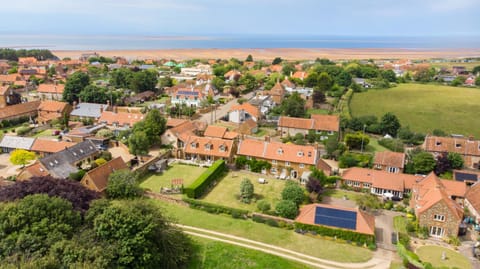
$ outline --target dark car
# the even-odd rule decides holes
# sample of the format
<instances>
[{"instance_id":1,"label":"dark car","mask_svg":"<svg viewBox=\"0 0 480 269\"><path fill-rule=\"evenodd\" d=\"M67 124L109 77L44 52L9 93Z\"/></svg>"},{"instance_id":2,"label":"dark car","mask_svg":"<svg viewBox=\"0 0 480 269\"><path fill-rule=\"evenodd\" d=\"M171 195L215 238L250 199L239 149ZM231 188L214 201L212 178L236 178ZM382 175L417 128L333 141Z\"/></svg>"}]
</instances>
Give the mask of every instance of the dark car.
<instances>
[{"instance_id":1,"label":"dark car","mask_svg":"<svg viewBox=\"0 0 480 269\"><path fill-rule=\"evenodd\" d=\"M397 235L397 233L396 232L392 232L391 235L391 243L394 245L396 245L398 240Z\"/></svg>"},{"instance_id":2,"label":"dark car","mask_svg":"<svg viewBox=\"0 0 480 269\"><path fill-rule=\"evenodd\" d=\"M397 196L395 196L391 197L391 200L394 201L401 201L402 199L401 198Z\"/></svg>"}]
</instances>

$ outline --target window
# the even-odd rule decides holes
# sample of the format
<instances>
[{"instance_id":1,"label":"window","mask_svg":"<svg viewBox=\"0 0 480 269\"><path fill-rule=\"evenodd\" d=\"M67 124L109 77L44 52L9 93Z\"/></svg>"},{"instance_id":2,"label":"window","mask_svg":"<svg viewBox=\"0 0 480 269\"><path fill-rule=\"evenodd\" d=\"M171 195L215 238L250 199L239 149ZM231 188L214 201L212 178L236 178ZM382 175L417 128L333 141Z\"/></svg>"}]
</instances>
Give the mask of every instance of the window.
<instances>
[{"instance_id":1,"label":"window","mask_svg":"<svg viewBox=\"0 0 480 269\"><path fill-rule=\"evenodd\" d=\"M363 188L371 188L372 184L370 183L363 183Z\"/></svg>"},{"instance_id":2,"label":"window","mask_svg":"<svg viewBox=\"0 0 480 269\"><path fill-rule=\"evenodd\" d=\"M272 160L272 164L275 165L277 165L277 160Z\"/></svg>"},{"instance_id":3,"label":"window","mask_svg":"<svg viewBox=\"0 0 480 269\"><path fill-rule=\"evenodd\" d=\"M328 131L328 135L333 135L334 133L334 131Z\"/></svg>"},{"instance_id":4,"label":"window","mask_svg":"<svg viewBox=\"0 0 480 269\"><path fill-rule=\"evenodd\" d=\"M286 161L285 164L285 166L290 166L290 162Z\"/></svg>"},{"instance_id":5,"label":"window","mask_svg":"<svg viewBox=\"0 0 480 269\"><path fill-rule=\"evenodd\" d=\"M439 215L435 214L434 216L434 220L439 221L445 221L445 216L443 215Z\"/></svg>"},{"instance_id":6,"label":"window","mask_svg":"<svg viewBox=\"0 0 480 269\"><path fill-rule=\"evenodd\" d=\"M352 181L348 180L346 180L345 183L346 185L351 186L352 185Z\"/></svg>"},{"instance_id":7,"label":"window","mask_svg":"<svg viewBox=\"0 0 480 269\"><path fill-rule=\"evenodd\" d=\"M304 164L300 164L299 166L300 168L304 168L306 166Z\"/></svg>"},{"instance_id":8,"label":"window","mask_svg":"<svg viewBox=\"0 0 480 269\"><path fill-rule=\"evenodd\" d=\"M212 148L212 144L205 144L205 149L207 150L211 150Z\"/></svg>"},{"instance_id":9,"label":"window","mask_svg":"<svg viewBox=\"0 0 480 269\"><path fill-rule=\"evenodd\" d=\"M354 181L353 184L354 187L360 187L360 182L356 181Z\"/></svg>"},{"instance_id":10,"label":"window","mask_svg":"<svg viewBox=\"0 0 480 269\"><path fill-rule=\"evenodd\" d=\"M196 148L196 143L194 141L192 144L191 142L191 147L194 148Z\"/></svg>"},{"instance_id":11,"label":"window","mask_svg":"<svg viewBox=\"0 0 480 269\"><path fill-rule=\"evenodd\" d=\"M274 167L273 166L270 170L271 175L272 174L276 174L277 173L277 169Z\"/></svg>"},{"instance_id":12,"label":"window","mask_svg":"<svg viewBox=\"0 0 480 269\"><path fill-rule=\"evenodd\" d=\"M308 157L311 157L312 156L312 152L309 151L308 153Z\"/></svg>"},{"instance_id":13,"label":"window","mask_svg":"<svg viewBox=\"0 0 480 269\"><path fill-rule=\"evenodd\" d=\"M278 150L277 148L277 154L281 154L279 155L283 154L283 149L279 148Z\"/></svg>"},{"instance_id":14,"label":"window","mask_svg":"<svg viewBox=\"0 0 480 269\"><path fill-rule=\"evenodd\" d=\"M440 146L442 143L440 141L436 141L436 146Z\"/></svg>"},{"instance_id":15,"label":"window","mask_svg":"<svg viewBox=\"0 0 480 269\"><path fill-rule=\"evenodd\" d=\"M251 156L247 156L246 158L247 160L251 160L252 159Z\"/></svg>"},{"instance_id":16,"label":"window","mask_svg":"<svg viewBox=\"0 0 480 269\"><path fill-rule=\"evenodd\" d=\"M461 144L460 143L456 143L455 146L457 148L461 148Z\"/></svg>"},{"instance_id":17,"label":"window","mask_svg":"<svg viewBox=\"0 0 480 269\"><path fill-rule=\"evenodd\" d=\"M398 171L399 170L395 167L389 167L388 170L388 172L393 173L397 173Z\"/></svg>"},{"instance_id":18,"label":"window","mask_svg":"<svg viewBox=\"0 0 480 269\"><path fill-rule=\"evenodd\" d=\"M176 95L176 99L178 100L179 99L179 95Z\"/></svg>"},{"instance_id":19,"label":"window","mask_svg":"<svg viewBox=\"0 0 480 269\"><path fill-rule=\"evenodd\" d=\"M304 155L305 154L301 151L297 152L297 154L298 157L303 157Z\"/></svg>"},{"instance_id":20,"label":"window","mask_svg":"<svg viewBox=\"0 0 480 269\"><path fill-rule=\"evenodd\" d=\"M219 148L219 149L221 152L225 152L226 150L226 146L225 145L221 145Z\"/></svg>"},{"instance_id":21,"label":"window","mask_svg":"<svg viewBox=\"0 0 480 269\"><path fill-rule=\"evenodd\" d=\"M443 228L439 227L432 226L430 229L430 235L436 237L442 237L443 235Z\"/></svg>"}]
</instances>

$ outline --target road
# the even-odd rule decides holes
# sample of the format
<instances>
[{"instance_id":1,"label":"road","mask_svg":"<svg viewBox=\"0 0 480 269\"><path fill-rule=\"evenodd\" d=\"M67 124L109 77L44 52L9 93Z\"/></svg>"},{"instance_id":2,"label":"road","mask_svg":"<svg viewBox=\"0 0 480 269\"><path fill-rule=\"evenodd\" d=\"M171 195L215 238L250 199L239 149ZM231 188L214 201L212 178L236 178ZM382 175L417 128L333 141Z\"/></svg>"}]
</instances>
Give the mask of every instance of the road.
<instances>
[{"instance_id":1,"label":"road","mask_svg":"<svg viewBox=\"0 0 480 269\"><path fill-rule=\"evenodd\" d=\"M205 229L177 224L177 227L183 229L185 233L191 235L209 239L243 247L267 253L318 268L329 269L344 269L348 268L357 269L365 269L369 268L378 269L385 269L389 268L393 253L382 250L377 250L371 260L361 263L346 263L338 262L322 259L294 251L276 246L240 237Z\"/></svg>"},{"instance_id":2,"label":"road","mask_svg":"<svg viewBox=\"0 0 480 269\"><path fill-rule=\"evenodd\" d=\"M238 104L237 99L234 99L220 106L214 111L203 114L199 119L199 121L206 122L210 124L218 119L219 119L227 115L232 106L233 106ZM247 100L251 99L254 95L254 91L243 96L246 100ZM213 112L213 117L212 115Z\"/></svg>"}]
</instances>

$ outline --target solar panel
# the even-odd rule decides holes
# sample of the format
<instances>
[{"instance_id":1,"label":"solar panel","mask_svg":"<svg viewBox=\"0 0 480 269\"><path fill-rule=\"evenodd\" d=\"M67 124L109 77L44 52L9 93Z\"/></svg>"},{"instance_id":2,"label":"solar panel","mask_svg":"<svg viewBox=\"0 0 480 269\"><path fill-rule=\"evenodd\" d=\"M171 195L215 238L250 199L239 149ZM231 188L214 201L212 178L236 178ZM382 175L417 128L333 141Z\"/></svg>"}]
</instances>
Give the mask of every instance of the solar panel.
<instances>
[{"instance_id":1,"label":"solar panel","mask_svg":"<svg viewBox=\"0 0 480 269\"><path fill-rule=\"evenodd\" d=\"M455 172L455 177L457 181L463 181L467 180L472 181L477 181L477 176L478 175L474 174L459 172Z\"/></svg>"},{"instance_id":2,"label":"solar panel","mask_svg":"<svg viewBox=\"0 0 480 269\"><path fill-rule=\"evenodd\" d=\"M197 96L198 94L198 92L194 91L178 91L178 93L176 94L191 96Z\"/></svg>"},{"instance_id":3,"label":"solar panel","mask_svg":"<svg viewBox=\"0 0 480 269\"><path fill-rule=\"evenodd\" d=\"M330 208L316 207L314 224L316 224L329 226L348 229L356 230L356 226L357 212L337 209Z\"/></svg>"}]
</instances>

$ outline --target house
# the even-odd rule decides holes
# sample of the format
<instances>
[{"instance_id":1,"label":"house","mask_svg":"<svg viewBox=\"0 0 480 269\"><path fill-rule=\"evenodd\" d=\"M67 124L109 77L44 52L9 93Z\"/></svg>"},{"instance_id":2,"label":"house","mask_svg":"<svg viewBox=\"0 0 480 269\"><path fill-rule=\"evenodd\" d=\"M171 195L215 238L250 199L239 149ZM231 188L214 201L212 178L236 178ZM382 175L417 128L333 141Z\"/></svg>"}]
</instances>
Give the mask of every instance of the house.
<instances>
[{"instance_id":1,"label":"house","mask_svg":"<svg viewBox=\"0 0 480 269\"><path fill-rule=\"evenodd\" d=\"M167 122L167 126L171 125L175 123L180 122L179 124L175 124L175 127L167 129L161 137L161 141L162 145L173 145L172 155L176 158L185 159L184 150L185 146L190 136L197 135L199 134L199 128L194 122L187 120L169 119Z\"/></svg>"},{"instance_id":2,"label":"house","mask_svg":"<svg viewBox=\"0 0 480 269\"><path fill-rule=\"evenodd\" d=\"M311 204L305 205L300 208L300 212L295 221L304 224L326 226L326 227L344 229L352 231L357 233L371 235L375 235L375 217L369 213L356 209L348 208L335 205L320 204Z\"/></svg>"},{"instance_id":3,"label":"house","mask_svg":"<svg viewBox=\"0 0 480 269\"><path fill-rule=\"evenodd\" d=\"M30 150L31 149L34 142L35 138L25 137L13 136L9 135L5 135L0 142L0 147L3 153L9 153L16 149Z\"/></svg>"},{"instance_id":4,"label":"house","mask_svg":"<svg viewBox=\"0 0 480 269\"><path fill-rule=\"evenodd\" d=\"M64 84L40 84L37 89L37 92L41 100L62 100L63 96L63 93L65 86Z\"/></svg>"},{"instance_id":5,"label":"house","mask_svg":"<svg viewBox=\"0 0 480 269\"><path fill-rule=\"evenodd\" d=\"M80 182L82 185L91 190L98 192L104 192L107 186L108 182L108 178L111 173L124 169L128 169L126 164L121 157L116 157L118 158L113 159L106 163L87 172L84 176Z\"/></svg>"},{"instance_id":6,"label":"house","mask_svg":"<svg viewBox=\"0 0 480 269\"><path fill-rule=\"evenodd\" d=\"M445 185L433 172L422 180L415 184L412 190L412 196L410 202L411 209L414 209L420 227L427 227L430 236L440 238L453 236L454 237L458 236L459 226L463 219L463 208L448 196Z\"/></svg>"},{"instance_id":7,"label":"house","mask_svg":"<svg viewBox=\"0 0 480 269\"><path fill-rule=\"evenodd\" d=\"M122 112L102 111L101 115L98 120L98 124L104 124L116 134L123 130L131 128L136 123L145 119L143 114L134 113Z\"/></svg>"},{"instance_id":8,"label":"house","mask_svg":"<svg viewBox=\"0 0 480 269\"><path fill-rule=\"evenodd\" d=\"M388 151L384 151L382 152L377 152L375 153L375 157L373 163L374 169L383 170L392 173L403 173L406 157L405 153L394 152Z\"/></svg>"},{"instance_id":9,"label":"house","mask_svg":"<svg viewBox=\"0 0 480 269\"><path fill-rule=\"evenodd\" d=\"M475 80L476 80L474 76L470 76L465 80L464 85L467 86L475 86Z\"/></svg>"},{"instance_id":10,"label":"house","mask_svg":"<svg viewBox=\"0 0 480 269\"><path fill-rule=\"evenodd\" d=\"M21 80L21 76L19 74L15 73L16 74L10 74L4 75L0 74L0 84L10 84L10 85L15 83L16 81Z\"/></svg>"},{"instance_id":11,"label":"house","mask_svg":"<svg viewBox=\"0 0 480 269\"><path fill-rule=\"evenodd\" d=\"M108 106L108 105L103 104L89 103L83 103L79 102L81 103L75 104L74 102L73 109L70 115L72 120L85 120L89 119L95 121L99 119L101 115L104 110L107 110Z\"/></svg>"},{"instance_id":12,"label":"house","mask_svg":"<svg viewBox=\"0 0 480 269\"><path fill-rule=\"evenodd\" d=\"M20 65L27 66L36 65L38 61L35 57L19 57L18 60L18 64Z\"/></svg>"},{"instance_id":13,"label":"house","mask_svg":"<svg viewBox=\"0 0 480 269\"><path fill-rule=\"evenodd\" d=\"M320 162L324 162L320 158L320 154L317 148L313 146L307 146L291 144L285 144L278 142L271 142L267 136L264 141L252 139L244 139L239 142L237 153L237 156L244 156L249 160L253 159L267 161L272 165L270 171L261 171L265 174L270 174L279 178L284 179L290 178L293 179L299 179L302 183L307 181L312 167L321 169ZM327 175L332 171L325 171Z\"/></svg>"},{"instance_id":14,"label":"house","mask_svg":"<svg viewBox=\"0 0 480 269\"><path fill-rule=\"evenodd\" d=\"M262 116L263 117L267 115L268 113L275 105L271 96L267 95L256 95L248 101L250 104L258 108L259 109Z\"/></svg>"},{"instance_id":15,"label":"house","mask_svg":"<svg viewBox=\"0 0 480 269\"><path fill-rule=\"evenodd\" d=\"M31 178L32 177L39 177L48 176L49 174L45 167L37 160L32 164L23 168L21 172L17 175L16 180L19 181L27 180Z\"/></svg>"},{"instance_id":16,"label":"house","mask_svg":"<svg viewBox=\"0 0 480 269\"><path fill-rule=\"evenodd\" d=\"M11 86L9 85L0 86L0 108L7 107L5 106L13 105L21 103L21 95L15 92Z\"/></svg>"},{"instance_id":17,"label":"house","mask_svg":"<svg viewBox=\"0 0 480 269\"><path fill-rule=\"evenodd\" d=\"M477 182L467 191L465 199L465 206L469 211L476 219L477 223L478 222L480 221L480 183Z\"/></svg>"},{"instance_id":18,"label":"house","mask_svg":"<svg viewBox=\"0 0 480 269\"><path fill-rule=\"evenodd\" d=\"M196 89L192 86L191 88L180 88L172 94L171 99L171 104L174 105L180 105L184 104L190 107L200 107L201 102L205 97L201 90Z\"/></svg>"},{"instance_id":19,"label":"house","mask_svg":"<svg viewBox=\"0 0 480 269\"><path fill-rule=\"evenodd\" d=\"M235 70L231 70L224 74L225 81L227 82L227 83L231 81L238 81L242 74L239 71Z\"/></svg>"},{"instance_id":20,"label":"house","mask_svg":"<svg viewBox=\"0 0 480 269\"><path fill-rule=\"evenodd\" d=\"M41 102L38 108L38 115L37 122L41 124L48 124L55 120L60 120L64 117L69 115L72 110L72 106L68 103L50 100L42 101Z\"/></svg>"},{"instance_id":21,"label":"house","mask_svg":"<svg viewBox=\"0 0 480 269\"><path fill-rule=\"evenodd\" d=\"M467 71L465 66L453 66L452 68L452 72L453 74L458 75L466 73Z\"/></svg>"},{"instance_id":22,"label":"house","mask_svg":"<svg viewBox=\"0 0 480 269\"><path fill-rule=\"evenodd\" d=\"M40 101L34 101L30 102L22 103L18 104L9 106L2 108L0 108L0 121L6 120L10 120L22 118L32 118L37 116L38 112L38 108L40 104Z\"/></svg>"},{"instance_id":23,"label":"house","mask_svg":"<svg viewBox=\"0 0 480 269\"><path fill-rule=\"evenodd\" d=\"M363 191L365 190L373 194L385 197L394 197L403 198L405 194L409 193L415 183L423 178L422 176L418 176L400 173L390 173L386 171L355 167L352 167L345 171L341 176L342 184L352 188L357 191Z\"/></svg>"},{"instance_id":24,"label":"house","mask_svg":"<svg viewBox=\"0 0 480 269\"><path fill-rule=\"evenodd\" d=\"M190 136L184 146L185 159L195 161L205 161L210 163L220 159L225 160L226 163L232 163L235 150L235 141L226 139L207 137L194 136Z\"/></svg>"},{"instance_id":25,"label":"house","mask_svg":"<svg viewBox=\"0 0 480 269\"><path fill-rule=\"evenodd\" d=\"M100 152L92 141L84 141L70 147L56 153L54 153L40 159L38 160L53 177L62 178L68 178L70 174L78 172L79 167L85 166L89 166L90 162L94 160L100 153Z\"/></svg>"},{"instance_id":26,"label":"house","mask_svg":"<svg viewBox=\"0 0 480 269\"><path fill-rule=\"evenodd\" d=\"M261 115L259 108L249 103L242 103L244 104L236 105L232 106L230 110L229 109L228 117L230 122L239 123L241 123L250 118L256 122L260 119Z\"/></svg>"},{"instance_id":27,"label":"house","mask_svg":"<svg viewBox=\"0 0 480 269\"><path fill-rule=\"evenodd\" d=\"M304 79L308 77L308 73L303 71L297 71L291 76L294 78L299 79L303 81Z\"/></svg>"},{"instance_id":28,"label":"house","mask_svg":"<svg viewBox=\"0 0 480 269\"><path fill-rule=\"evenodd\" d=\"M284 87L281 83L277 82L267 93L269 95L270 95L274 103L278 105L281 104L287 92Z\"/></svg>"},{"instance_id":29,"label":"house","mask_svg":"<svg viewBox=\"0 0 480 269\"><path fill-rule=\"evenodd\" d=\"M278 123L278 130L282 137L287 136L293 136L300 133L307 135L310 130L312 130L321 135L322 140L328 139L328 137L335 134L339 132L340 128L340 121L338 116L334 115L311 115L310 119L299 118L283 116L280 117Z\"/></svg>"},{"instance_id":30,"label":"house","mask_svg":"<svg viewBox=\"0 0 480 269\"><path fill-rule=\"evenodd\" d=\"M207 137L212 137L217 138L228 139L230 140L238 138L239 134L235 132L229 131L228 128L220 126L208 125L204 132L204 136Z\"/></svg>"},{"instance_id":31,"label":"house","mask_svg":"<svg viewBox=\"0 0 480 269\"><path fill-rule=\"evenodd\" d=\"M473 137L466 138L462 137L443 137L431 136L427 135L423 144L422 147L424 150L431 153L435 156L446 153L453 152L457 153L461 155L464 161L464 166L468 168L472 168L476 169L480 168L480 140L474 140Z\"/></svg>"},{"instance_id":32,"label":"house","mask_svg":"<svg viewBox=\"0 0 480 269\"><path fill-rule=\"evenodd\" d=\"M258 128L257 121L256 123L252 118L248 119L242 123L240 125L237 129L236 131L241 134L246 135L250 135L254 134L258 132Z\"/></svg>"},{"instance_id":33,"label":"house","mask_svg":"<svg viewBox=\"0 0 480 269\"><path fill-rule=\"evenodd\" d=\"M44 157L50 154L56 153L61 151L67 148L71 147L76 144L75 143L66 141L61 141L46 139L37 138L33 143L33 144L30 150L38 154L42 157Z\"/></svg>"},{"instance_id":34,"label":"house","mask_svg":"<svg viewBox=\"0 0 480 269\"><path fill-rule=\"evenodd\" d=\"M91 137L95 136L96 132L107 127L106 126L105 124L98 124L100 125L87 126L83 126L75 128L71 130L67 133L63 135L63 137L66 141L75 142L82 142L86 140Z\"/></svg>"}]
</instances>

